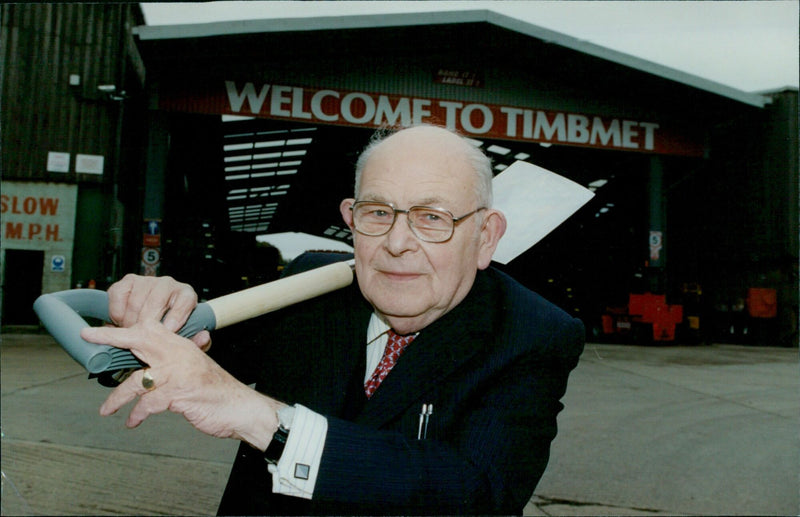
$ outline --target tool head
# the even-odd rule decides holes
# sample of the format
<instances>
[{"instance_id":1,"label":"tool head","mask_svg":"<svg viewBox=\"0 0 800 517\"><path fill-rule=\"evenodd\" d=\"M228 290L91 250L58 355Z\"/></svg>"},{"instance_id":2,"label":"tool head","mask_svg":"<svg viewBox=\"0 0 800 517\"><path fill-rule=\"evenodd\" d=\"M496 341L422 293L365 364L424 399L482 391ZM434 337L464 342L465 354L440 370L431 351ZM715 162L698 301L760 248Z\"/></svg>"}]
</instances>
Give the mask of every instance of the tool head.
<instances>
[{"instance_id":1,"label":"tool head","mask_svg":"<svg viewBox=\"0 0 800 517\"><path fill-rule=\"evenodd\" d=\"M499 263L506 264L533 246L567 219L595 195L592 191L564 177L527 162L517 161L493 179L494 208L503 212L507 221L507 228L492 258Z\"/></svg>"}]
</instances>

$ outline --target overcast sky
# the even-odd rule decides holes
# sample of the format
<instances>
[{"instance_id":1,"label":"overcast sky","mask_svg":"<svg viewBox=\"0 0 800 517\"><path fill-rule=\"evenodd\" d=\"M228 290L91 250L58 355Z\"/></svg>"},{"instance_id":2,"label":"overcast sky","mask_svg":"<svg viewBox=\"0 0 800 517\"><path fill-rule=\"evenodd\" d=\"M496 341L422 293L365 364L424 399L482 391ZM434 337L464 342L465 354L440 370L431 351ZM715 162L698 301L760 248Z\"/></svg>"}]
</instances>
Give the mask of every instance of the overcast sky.
<instances>
[{"instance_id":1,"label":"overcast sky","mask_svg":"<svg viewBox=\"0 0 800 517\"><path fill-rule=\"evenodd\" d=\"M556 31L746 91L763 91L789 86L798 87L798 29L799 23L798 0L779 1L576 1L510 0L476 1L421 1L417 2L383 1L263 1L188 3L142 3L148 25L164 25L254 19L450 10L459 9L490 9Z\"/></svg>"}]
</instances>

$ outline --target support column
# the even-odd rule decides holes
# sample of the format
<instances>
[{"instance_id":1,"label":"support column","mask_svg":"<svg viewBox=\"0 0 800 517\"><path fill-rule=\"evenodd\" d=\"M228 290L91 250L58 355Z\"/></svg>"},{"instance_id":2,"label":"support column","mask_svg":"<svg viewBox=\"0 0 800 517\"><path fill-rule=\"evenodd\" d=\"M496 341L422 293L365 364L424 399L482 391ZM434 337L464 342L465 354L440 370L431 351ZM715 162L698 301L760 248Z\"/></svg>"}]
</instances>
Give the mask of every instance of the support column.
<instances>
[{"instance_id":1,"label":"support column","mask_svg":"<svg viewBox=\"0 0 800 517\"><path fill-rule=\"evenodd\" d=\"M161 228L164 212L166 175L169 147L169 136L166 113L152 110L148 112L148 137L146 165L145 190L143 212L143 238L140 269L140 274L148 276L158 276L161 264Z\"/></svg>"},{"instance_id":2,"label":"support column","mask_svg":"<svg viewBox=\"0 0 800 517\"><path fill-rule=\"evenodd\" d=\"M648 216L649 254L648 264L650 269L650 291L663 293L665 284L664 273L667 261L666 198L664 194L664 175L663 158L659 156L652 156L650 160L650 169L648 179L648 188L649 210Z\"/></svg>"}]
</instances>

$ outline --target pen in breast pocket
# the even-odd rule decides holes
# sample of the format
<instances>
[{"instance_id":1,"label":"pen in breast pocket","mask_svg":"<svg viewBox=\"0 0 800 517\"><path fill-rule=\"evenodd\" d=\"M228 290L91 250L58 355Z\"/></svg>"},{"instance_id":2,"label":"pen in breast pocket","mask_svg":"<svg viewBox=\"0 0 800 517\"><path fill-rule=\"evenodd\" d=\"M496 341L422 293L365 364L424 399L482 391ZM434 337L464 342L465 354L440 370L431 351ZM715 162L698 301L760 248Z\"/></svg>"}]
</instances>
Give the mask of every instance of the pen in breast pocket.
<instances>
[{"instance_id":1,"label":"pen in breast pocket","mask_svg":"<svg viewBox=\"0 0 800 517\"><path fill-rule=\"evenodd\" d=\"M422 438L427 440L427 433L430 416L432 415L433 411L433 404L428 404L427 409L423 406L423 412L425 413L424 424L423 434Z\"/></svg>"},{"instance_id":2,"label":"pen in breast pocket","mask_svg":"<svg viewBox=\"0 0 800 517\"><path fill-rule=\"evenodd\" d=\"M418 440L422 439L423 424L426 417L427 408L427 404L423 404L422 407L419 417L418 430Z\"/></svg>"}]
</instances>

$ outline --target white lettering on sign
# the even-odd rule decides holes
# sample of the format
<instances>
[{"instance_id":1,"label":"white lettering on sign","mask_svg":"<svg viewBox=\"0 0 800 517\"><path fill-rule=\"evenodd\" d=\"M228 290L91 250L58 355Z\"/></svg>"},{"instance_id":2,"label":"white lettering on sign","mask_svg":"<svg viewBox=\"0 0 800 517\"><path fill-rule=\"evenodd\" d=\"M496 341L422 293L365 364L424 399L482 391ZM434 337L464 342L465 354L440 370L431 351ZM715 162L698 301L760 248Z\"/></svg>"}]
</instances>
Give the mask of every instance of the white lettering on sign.
<instances>
[{"instance_id":1,"label":"white lettering on sign","mask_svg":"<svg viewBox=\"0 0 800 517\"><path fill-rule=\"evenodd\" d=\"M271 111L275 116L286 117L291 117L291 112L283 107L287 102L291 104L292 99L286 96L291 90L291 88L287 86L282 86L276 85L272 87L272 93L270 107L271 105Z\"/></svg>"},{"instance_id":2,"label":"white lettering on sign","mask_svg":"<svg viewBox=\"0 0 800 517\"><path fill-rule=\"evenodd\" d=\"M259 113L269 91L270 85L267 84L263 85L260 92L256 95L254 83L246 83L240 95L236 89L235 83L231 81L226 81L226 86L232 112L241 112L245 99L248 101L251 113Z\"/></svg>"},{"instance_id":3,"label":"white lettering on sign","mask_svg":"<svg viewBox=\"0 0 800 517\"><path fill-rule=\"evenodd\" d=\"M394 108L386 95L381 95L378 101L375 114L375 121L385 120L388 125L410 125L411 120L410 115L411 114L410 99L406 98L399 99Z\"/></svg>"},{"instance_id":4,"label":"white lettering on sign","mask_svg":"<svg viewBox=\"0 0 800 517\"><path fill-rule=\"evenodd\" d=\"M485 134L493 127L494 119L492 112L488 107L481 104L468 104L461 113L460 121L461 125L467 132L477 134ZM482 119L482 123L478 123L478 125L473 124L473 113L477 113L479 114L477 117L478 121Z\"/></svg>"},{"instance_id":5,"label":"white lettering on sign","mask_svg":"<svg viewBox=\"0 0 800 517\"><path fill-rule=\"evenodd\" d=\"M427 122L440 123L469 135L557 144L687 155L702 155L703 145L699 139L672 131L665 131L660 123L596 115L479 103L467 103L451 100L421 98L356 91L306 88L287 85L225 82L225 100L217 109L225 113L290 119L322 123L379 127L416 124ZM180 96L163 95L161 102L165 105L181 109L183 100ZM195 101L189 110L202 110ZM218 106L209 99L209 106Z\"/></svg>"},{"instance_id":6,"label":"white lettering on sign","mask_svg":"<svg viewBox=\"0 0 800 517\"><path fill-rule=\"evenodd\" d=\"M463 103L452 101L440 101L440 105L445 111L445 119L447 127L455 127L456 121L456 116L457 110L463 106Z\"/></svg>"},{"instance_id":7,"label":"white lettering on sign","mask_svg":"<svg viewBox=\"0 0 800 517\"><path fill-rule=\"evenodd\" d=\"M366 124L372 121L376 112L375 103L370 95L355 92L345 95L341 104L341 113L343 118L348 122L355 124ZM353 114L360 111L364 115L358 116Z\"/></svg>"},{"instance_id":8,"label":"white lettering on sign","mask_svg":"<svg viewBox=\"0 0 800 517\"><path fill-rule=\"evenodd\" d=\"M334 122L339 119L337 113L327 113L323 111L322 106L325 99L331 97L335 99L339 98L339 93L332 90L322 90L315 93L312 98L311 105L311 112L314 117L323 122ZM230 109L234 109L232 105Z\"/></svg>"},{"instance_id":9,"label":"white lettering on sign","mask_svg":"<svg viewBox=\"0 0 800 517\"><path fill-rule=\"evenodd\" d=\"M311 119L312 117L311 113L302 110L303 88L292 88L292 118L303 119Z\"/></svg>"}]
</instances>

